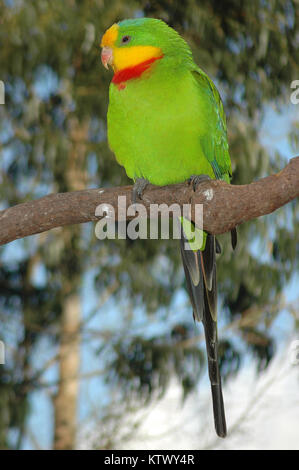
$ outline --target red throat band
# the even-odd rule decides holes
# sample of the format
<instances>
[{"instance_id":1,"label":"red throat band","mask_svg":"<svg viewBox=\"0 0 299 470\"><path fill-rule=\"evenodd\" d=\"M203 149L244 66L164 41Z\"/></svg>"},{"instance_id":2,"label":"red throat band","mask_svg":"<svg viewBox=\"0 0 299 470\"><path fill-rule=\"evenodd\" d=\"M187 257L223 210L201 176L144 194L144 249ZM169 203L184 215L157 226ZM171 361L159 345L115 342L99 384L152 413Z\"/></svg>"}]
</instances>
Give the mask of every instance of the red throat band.
<instances>
[{"instance_id":1,"label":"red throat band","mask_svg":"<svg viewBox=\"0 0 299 470\"><path fill-rule=\"evenodd\" d=\"M164 56L160 56L158 57L154 57L143 62L137 65L123 69L115 73L113 77L112 82L115 84L119 84L128 81L128 80L140 77L151 65L153 63L157 60L162 58Z\"/></svg>"}]
</instances>

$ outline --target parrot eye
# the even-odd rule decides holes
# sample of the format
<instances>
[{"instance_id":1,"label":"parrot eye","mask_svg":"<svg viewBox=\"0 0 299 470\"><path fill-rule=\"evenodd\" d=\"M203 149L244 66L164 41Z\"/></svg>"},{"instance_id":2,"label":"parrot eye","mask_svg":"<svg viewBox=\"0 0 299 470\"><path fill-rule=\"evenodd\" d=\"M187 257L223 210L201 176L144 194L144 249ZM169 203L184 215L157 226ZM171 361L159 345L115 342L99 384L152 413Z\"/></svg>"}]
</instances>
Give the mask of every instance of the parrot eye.
<instances>
[{"instance_id":1,"label":"parrot eye","mask_svg":"<svg viewBox=\"0 0 299 470\"><path fill-rule=\"evenodd\" d=\"M123 44L127 43L131 40L131 36L127 35L126 35L122 37L121 42Z\"/></svg>"}]
</instances>

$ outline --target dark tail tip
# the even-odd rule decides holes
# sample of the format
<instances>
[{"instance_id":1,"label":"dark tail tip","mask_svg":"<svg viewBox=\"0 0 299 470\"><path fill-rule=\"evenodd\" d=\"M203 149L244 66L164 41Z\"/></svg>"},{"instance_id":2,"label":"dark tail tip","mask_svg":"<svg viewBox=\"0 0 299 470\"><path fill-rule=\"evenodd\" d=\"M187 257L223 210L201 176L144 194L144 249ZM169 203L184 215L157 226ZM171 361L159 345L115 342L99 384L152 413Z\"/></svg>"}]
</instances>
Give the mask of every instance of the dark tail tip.
<instances>
[{"instance_id":1,"label":"dark tail tip","mask_svg":"<svg viewBox=\"0 0 299 470\"><path fill-rule=\"evenodd\" d=\"M237 243L237 232L236 228L233 228L231 231L231 243L233 250L235 250Z\"/></svg>"},{"instance_id":2,"label":"dark tail tip","mask_svg":"<svg viewBox=\"0 0 299 470\"><path fill-rule=\"evenodd\" d=\"M226 422L225 415L223 399L221 385L219 384L212 384L211 386L213 402L214 419L216 432L219 437L225 438L227 434Z\"/></svg>"}]
</instances>

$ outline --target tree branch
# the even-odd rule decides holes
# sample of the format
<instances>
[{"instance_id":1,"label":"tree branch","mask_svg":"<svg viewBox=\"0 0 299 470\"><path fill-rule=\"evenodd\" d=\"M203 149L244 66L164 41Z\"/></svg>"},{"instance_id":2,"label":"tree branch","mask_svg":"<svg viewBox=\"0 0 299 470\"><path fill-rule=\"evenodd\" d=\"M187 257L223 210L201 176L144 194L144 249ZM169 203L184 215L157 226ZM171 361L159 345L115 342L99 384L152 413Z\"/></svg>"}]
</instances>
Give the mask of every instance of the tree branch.
<instances>
[{"instance_id":1,"label":"tree branch","mask_svg":"<svg viewBox=\"0 0 299 470\"><path fill-rule=\"evenodd\" d=\"M206 231L215 234L225 233L240 224L250 220L270 213L299 196L299 157L295 157L289 161L288 165L280 172L246 185L230 185L222 181L208 181L201 184L195 193L187 183L159 187L150 185L145 191L142 202L149 216L150 204L177 204L181 207L185 204L191 204L194 211L194 204L203 204L203 226ZM52 194L37 200L23 203L7 209L0 212L0 245L31 235L43 232L57 227L100 220L95 214L97 206L101 204L109 204L114 208L116 221L121 218L121 211L126 211L127 207L132 203L131 198L132 186L112 188L90 189L66 193ZM118 196L125 196L127 200L118 206ZM127 219L133 218L126 216Z\"/></svg>"}]
</instances>

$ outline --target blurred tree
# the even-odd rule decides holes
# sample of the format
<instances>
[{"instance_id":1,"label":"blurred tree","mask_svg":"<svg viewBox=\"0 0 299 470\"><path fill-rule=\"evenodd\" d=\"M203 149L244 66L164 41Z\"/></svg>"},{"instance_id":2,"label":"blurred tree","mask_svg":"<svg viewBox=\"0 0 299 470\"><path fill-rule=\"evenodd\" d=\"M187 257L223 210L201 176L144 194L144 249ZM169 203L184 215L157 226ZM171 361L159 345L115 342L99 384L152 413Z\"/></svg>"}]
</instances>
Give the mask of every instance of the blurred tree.
<instances>
[{"instance_id":1,"label":"blurred tree","mask_svg":"<svg viewBox=\"0 0 299 470\"><path fill-rule=\"evenodd\" d=\"M297 0L257 0L242 3L232 0L141 1L133 0L66 0L62 2L6 0L0 3L0 79L5 83L6 105L0 107L0 151L1 158L0 191L2 208L50 193L81 188L124 184L128 181L123 169L117 165L106 144L106 117L109 77L100 67L98 44L103 31L114 22L124 18L143 15L162 18L179 31L191 45L197 62L216 82L221 92L228 117L229 139L234 172L233 183L241 184L277 170L283 165L281 155L268 153L259 134L265 110L273 103L289 118L292 106L289 99L291 81L299 78L299 9ZM133 313L135 307L144 308L148 315L166 308L165 323L171 319L171 305L183 282L177 243L173 241L113 240L104 243L97 241L90 226L61 229L19 241L1 249L0 284L0 314L2 322L0 336L12 349L6 365L0 368L0 444L2 448L21 447L26 433L26 421L30 413L30 395L40 387L41 367L34 366L34 357L43 338L60 347L59 364L64 376L70 374L74 389L70 391L65 385L66 377L61 377L55 392L55 446L75 447L75 405L77 398L76 378L79 371L78 335L83 331L79 303L82 279L93 268L95 289L99 295L112 285L118 285L114 298L121 304L129 297ZM280 310L277 300L283 288L298 265L298 211L295 202L273 215L240 227L238 250L233 256L226 236L222 236L223 253L219 261L219 288L226 321L254 314L252 323L239 330L245 343L256 356L260 367L267 365L273 354L273 339L269 336L268 327ZM186 394L194 386L201 370L202 352L199 346L184 350L178 348L194 330L190 307L189 324L185 317L169 331L141 337L132 327L132 315L124 316L126 323L120 329L103 335L99 355L105 363L106 379L110 385L121 383L124 401L130 392L133 397L148 400L157 391L164 392L172 373L177 373ZM231 341L222 341L222 371L226 377L238 369L242 356ZM290 128L292 144L298 143L298 126ZM72 350L75 356L73 364L64 364ZM65 342L68 346L66 356L62 349ZM67 418L69 426L61 428Z\"/></svg>"}]
</instances>

